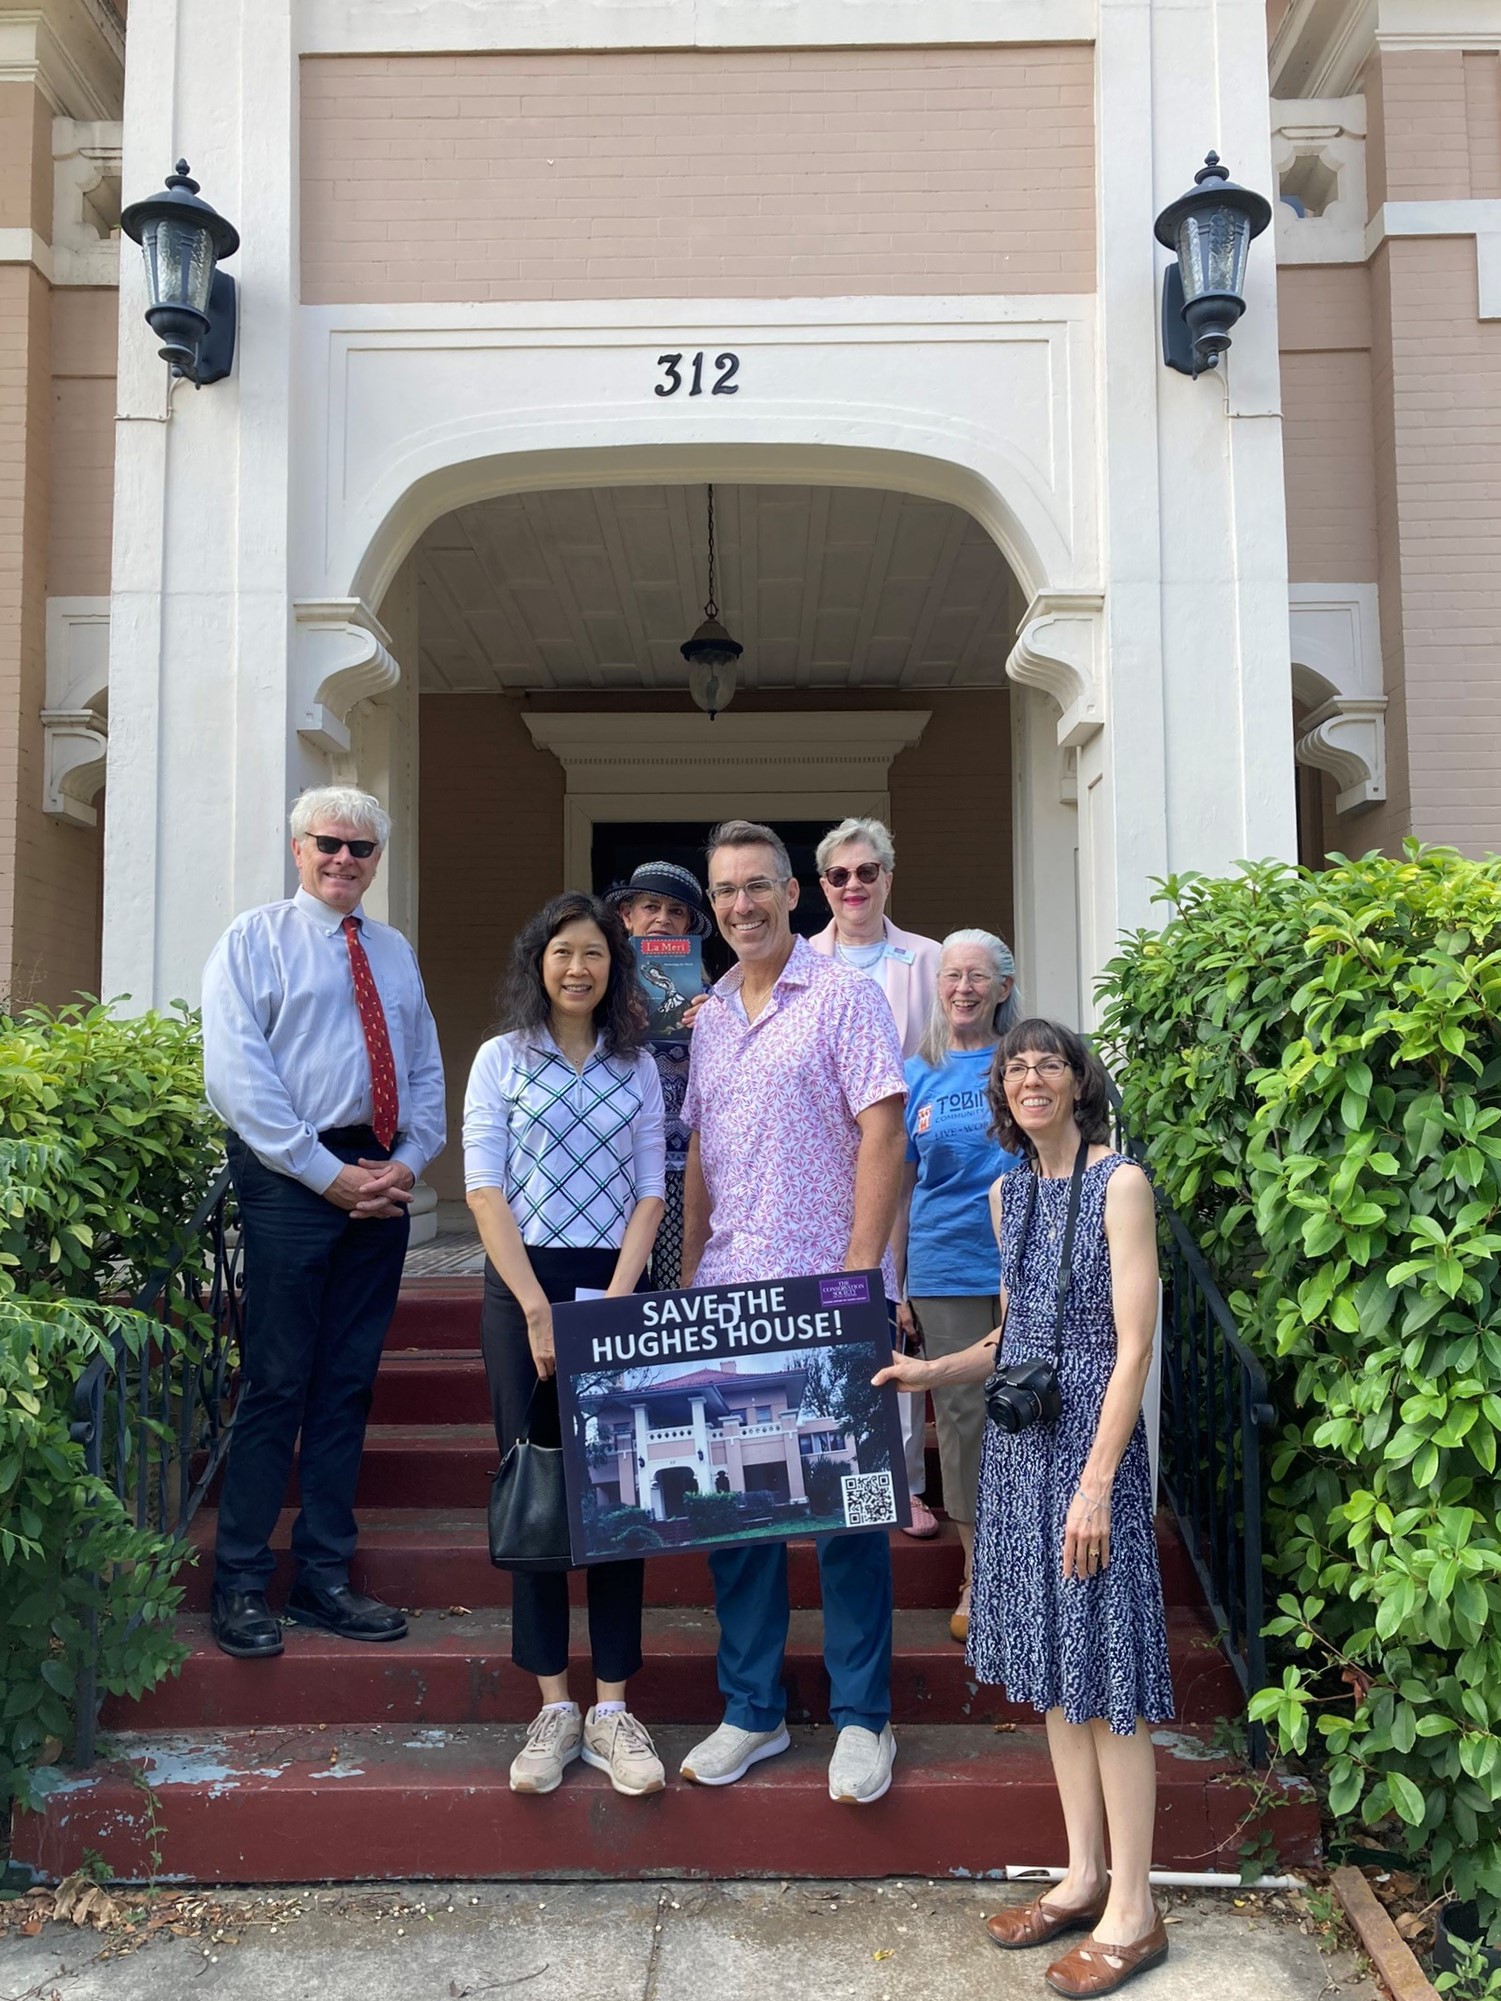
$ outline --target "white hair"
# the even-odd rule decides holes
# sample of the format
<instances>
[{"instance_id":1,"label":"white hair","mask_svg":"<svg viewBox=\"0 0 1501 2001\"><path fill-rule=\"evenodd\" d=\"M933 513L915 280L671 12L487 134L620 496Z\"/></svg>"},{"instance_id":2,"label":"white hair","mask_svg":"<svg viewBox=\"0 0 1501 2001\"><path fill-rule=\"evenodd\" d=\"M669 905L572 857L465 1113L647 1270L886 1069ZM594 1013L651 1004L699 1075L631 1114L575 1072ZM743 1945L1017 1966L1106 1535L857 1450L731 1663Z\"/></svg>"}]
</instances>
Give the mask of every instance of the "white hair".
<instances>
[{"instance_id":1,"label":"white hair","mask_svg":"<svg viewBox=\"0 0 1501 2001\"><path fill-rule=\"evenodd\" d=\"M364 830L383 848L388 844L391 824L389 815L374 796L353 787L336 785L307 789L293 801L290 810L290 831L293 839L305 838L317 821L340 821Z\"/></svg>"},{"instance_id":2,"label":"white hair","mask_svg":"<svg viewBox=\"0 0 1501 2001\"><path fill-rule=\"evenodd\" d=\"M951 933L942 940L940 954L955 946L974 946L982 949L990 961L993 978L998 982L1009 977L1012 981L1010 992L994 1011L992 1026L998 1037L1021 1019L1023 1012L1013 953L1001 938L980 928L962 928ZM936 995L918 1047L924 1061L934 1068L941 1067L951 1048L949 1022Z\"/></svg>"},{"instance_id":3,"label":"white hair","mask_svg":"<svg viewBox=\"0 0 1501 2001\"><path fill-rule=\"evenodd\" d=\"M891 834L882 822L872 817L848 817L827 833L817 845L815 856L817 870L821 876L834 855L843 846L852 841L862 841L868 845L882 868L888 871L894 870L895 852Z\"/></svg>"}]
</instances>

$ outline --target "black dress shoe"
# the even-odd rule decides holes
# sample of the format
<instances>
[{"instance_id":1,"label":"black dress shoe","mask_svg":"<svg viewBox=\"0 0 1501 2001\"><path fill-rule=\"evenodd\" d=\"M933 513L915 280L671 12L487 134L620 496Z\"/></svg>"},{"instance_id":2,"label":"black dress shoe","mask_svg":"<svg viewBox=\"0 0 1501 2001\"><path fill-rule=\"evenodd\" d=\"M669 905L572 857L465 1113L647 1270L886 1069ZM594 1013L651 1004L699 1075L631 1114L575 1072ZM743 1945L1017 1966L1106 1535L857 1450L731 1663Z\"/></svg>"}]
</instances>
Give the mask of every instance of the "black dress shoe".
<instances>
[{"instance_id":1,"label":"black dress shoe","mask_svg":"<svg viewBox=\"0 0 1501 2001\"><path fill-rule=\"evenodd\" d=\"M243 1592L214 1588L211 1599L210 1620L213 1637L219 1648L230 1656L248 1659L273 1658L284 1651L280 1624L270 1610L264 1592Z\"/></svg>"},{"instance_id":2,"label":"black dress shoe","mask_svg":"<svg viewBox=\"0 0 1501 2001\"><path fill-rule=\"evenodd\" d=\"M404 1614L374 1598L357 1593L347 1584L323 1588L298 1583L292 1588L287 1601L286 1616L297 1623L318 1626L344 1637L365 1641L392 1641L406 1636L407 1624Z\"/></svg>"}]
</instances>

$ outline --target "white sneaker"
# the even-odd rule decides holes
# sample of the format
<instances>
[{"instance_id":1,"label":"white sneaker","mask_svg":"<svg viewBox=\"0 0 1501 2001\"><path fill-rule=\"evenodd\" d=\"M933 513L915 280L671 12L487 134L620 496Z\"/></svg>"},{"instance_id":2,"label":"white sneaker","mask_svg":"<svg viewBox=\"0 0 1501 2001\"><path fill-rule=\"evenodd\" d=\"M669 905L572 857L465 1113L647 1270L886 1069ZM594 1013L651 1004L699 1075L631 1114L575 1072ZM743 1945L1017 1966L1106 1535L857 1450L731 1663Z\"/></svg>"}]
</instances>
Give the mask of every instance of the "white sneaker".
<instances>
[{"instance_id":1,"label":"white sneaker","mask_svg":"<svg viewBox=\"0 0 1501 2001\"><path fill-rule=\"evenodd\" d=\"M896 1745L889 1722L878 1735L861 1726L846 1726L840 1730L829 1769L829 1791L831 1799L842 1803L867 1804L879 1799L890 1789Z\"/></svg>"},{"instance_id":2,"label":"white sneaker","mask_svg":"<svg viewBox=\"0 0 1501 2001\"><path fill-rule=\"evenodd\" d=\"M529 1724L524 1745L510 1765L509 1782L512 1792L528 1794L546 1794L557 1788L561 1781L565 1767L581 1754L584 1724L576 1706L565 1708L545 1707Z\"/></svg>"},{"instance_id":3,"label":"white sneaker","mask_svg":"<svg viewBox=\"0 0 1501 2001\"><path fill-rule=\"evenodd\" d=\"M615 1791L635 1797L664 1789L665 1771L646 1728L626 1710L614 1710L601 1717L593 1706L584 1721L582 1757L585 1764L608 1774Z\"/></svg>"},{"instance_id":4,"label":"white sneaker","mask_svg":"<svg viewBox=\"0 0 1501 2001\"><path fill-rule=\"evenodd\" d=\"M784 1722L768 1732L755 1732L724 1723L690 1751L680 1767L681 1776L692 1783L710 1786L728 1785L740 1779L754 1763L779 1754L790 1748L790 1739Z\"/></svg>"}]
</instances>

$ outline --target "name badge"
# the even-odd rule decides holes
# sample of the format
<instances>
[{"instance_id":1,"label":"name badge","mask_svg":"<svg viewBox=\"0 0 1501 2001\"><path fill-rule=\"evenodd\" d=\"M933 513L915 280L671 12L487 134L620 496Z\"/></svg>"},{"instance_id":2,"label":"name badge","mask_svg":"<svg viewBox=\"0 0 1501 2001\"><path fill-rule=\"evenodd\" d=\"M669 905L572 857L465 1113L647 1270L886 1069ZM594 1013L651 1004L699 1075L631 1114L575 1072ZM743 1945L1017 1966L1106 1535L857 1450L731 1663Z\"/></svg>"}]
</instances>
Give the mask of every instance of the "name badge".
<instances>
[{"instance_id":1,"label":"name badge","mask_svg":"<svg viewBox=\"0 0 1501 2001\"><path fill-rule=\"evenodd\" d=\"M886 956L901 963L909 965L915 962L915 954L910 948L900 948L888 945L886 949Z\"/></svg>"}]
</instances>

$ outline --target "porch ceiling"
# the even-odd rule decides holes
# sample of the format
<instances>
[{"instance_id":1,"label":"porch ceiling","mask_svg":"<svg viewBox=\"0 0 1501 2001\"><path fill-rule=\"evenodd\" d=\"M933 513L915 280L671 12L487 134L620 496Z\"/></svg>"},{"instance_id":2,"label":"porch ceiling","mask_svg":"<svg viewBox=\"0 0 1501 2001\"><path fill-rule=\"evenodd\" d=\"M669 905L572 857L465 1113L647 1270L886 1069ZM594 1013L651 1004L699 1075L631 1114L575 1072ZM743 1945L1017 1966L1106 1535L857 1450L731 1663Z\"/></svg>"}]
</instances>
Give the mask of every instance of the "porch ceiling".
<instances>
[{"instance_id":1,"label":"porch ceiling","mask_svg":"<svg viewBox=\"0 0 1501 2001\"><path fill-rule=\"evenodd\" d=\"M740 683L749 688L942 688L999 686L1023 607L1019 588L995 543L969 515L944 503L868 489L763 486L715 487L721 617L744 646ZM706 590L704 487L633 487L509 495L458 510L433 523L417 546L422 689L433 693L513 688L623 691L687 686L679 647L700 621Z\"/></svg>"}]
</instances>

